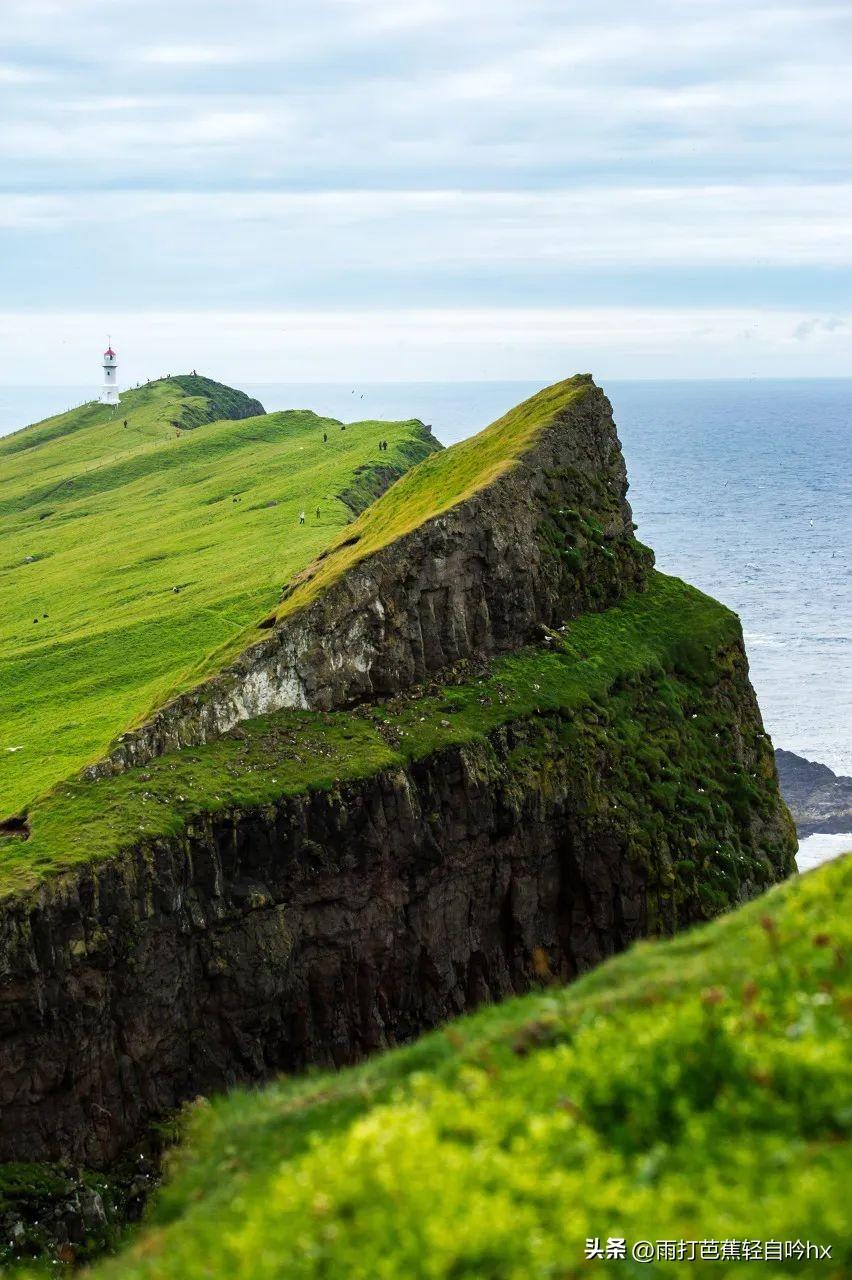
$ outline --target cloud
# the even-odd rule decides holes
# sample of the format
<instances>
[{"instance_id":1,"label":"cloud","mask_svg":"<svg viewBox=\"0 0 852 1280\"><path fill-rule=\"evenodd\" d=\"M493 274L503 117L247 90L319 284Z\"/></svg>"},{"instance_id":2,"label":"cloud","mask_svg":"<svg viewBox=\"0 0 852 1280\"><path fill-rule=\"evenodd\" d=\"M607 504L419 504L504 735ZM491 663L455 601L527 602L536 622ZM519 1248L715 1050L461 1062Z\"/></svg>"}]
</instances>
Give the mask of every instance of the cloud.
<instances>
[{"instance_id":1,"label":"cloud","mask_svg":"<svg viewBox=\"0 0 852 1280\"><path fill-rule=\"evenodd\" d=\"M0 64L0 86L19 86L42 83L50 78L46 71L25 66Z\"/></svg>"},{"instance_id":2,"label":"cloud","mask_svg":"<svg viewBox=\"0 0 852 1280\"><path fill-rule=\"evenodd\" d=\"M838 330L845 327L846 321L836 316L820 318L812 318L800 321L792 331L792 337L798 341L803 341L817 334L833 334Z\"/></svg>"},{"instance_id":3,"label":"cloud","mask_svg":"<svg viewBox=\"0 0 852 1280\"><path fill-rule=\"evenodd\" d=\"M141 58L143 62L172 66L197 66L220 65L250 61L257 57L256 51L229 45L178 44L180 45L156 45L142 51Z\"/></svg>"},{"instance_id":4,"label":"cloud","mask_svg":"<svg viewBox=\"0 0 852 1280\"><path fill-rule=\"evenodd\" d=\"M136 157L141 163L152 148L160 148L178 171L192 152L215 154L224 144L245 144L273 136L280 138L288 125L284 116L255 109L229 109L181 111L174 101L155 103L146 102L138 110L133 99L127 104L114 100L97 105L72 101L67 103L64 121L43 122L27 120L9 123L0 139L0 157L25 163L37 154L44 163L55 160L65 164L91 165L98 161L102 167L112 163L129 171Z\"/></svg>"},{"instance_id":5,"label":"cloud","mask_svg":"<svg viewBox=\"0 0 852 1280\"><path fill-rule=\"evenodd\" d=\"M829 372L847 340L839 331L827 336L828 347L813 352L790 337L796 326L807 319L801 313L738 308L588 307L538 308L462 307L458 308L343 308L218 311L0 312L0 340L19 382L43 377L45 351L51 351L50 370L54 383L98 382L102 334L110 332L119 355L124 386L169 371L204 367L231 383L345 380L496 379L552 380L589 368L601 379L621 377L746 377L778 374L780 356L786 376L813 376Z\"/></svg>"},{"instance_id":6,"label":"cloud","mask_svg":"<svg viewBox=\"0 0 852 1280\"><path fill-rule=\"evenodd\" d=\"M848 6L744 3L737 6L735 22L715 0L699 0L686 7L661 2L641 12L621 0L563 6L540 0L521 6L504 0L475 0L466 7L430 0L417 4L330 0L281 8L267 0L243 0L242 4L89 1L58 9L48 24L31 22L25 6L13 5L7 41L11 61L49 71L57 80L54 93L8 101L0 156L16 163L0 180L14 187L168 185L187 169L187 149L204 144L177 128L183 120L263 112L271 127L242 137L239 154L222 155L215 142L193 161L192 181L217 187L264 181L281 186L539 188L639 178L702 184L758 174L826 180L850 167L852 143L843 122L852 106L852 85L842 57L851 33ZM67 106L94 114L117 96L144 103L111 139L110 165L78 130L67 135ZM265 144L280 119L290 122L287 148ZM150 36L168 30L166 42Z\"/></svg>"},{"instance_id":7,"label":"cloud","mask_svg":"<svg viewBox=\"0 0 852 1280\"><path fill-rule=\"evenodd\" d=\"M571 191L504 192L350 190L302 192L234 191L210 193L138 191L81 195L10 197L0 207L0 227L37 227L60 234L73 225L123 229L128 251L142 249L153 228L160 247L184 246L194 259L209 251L212 267L226 240L230 253L256 252L261 234L264 254L304 253L342 264L374 255L379 245L387 268L535 265L552 269L596 265L606 268L748 266L852 266L852 182L818 186L780 184L695 187L586 187ZM270 127L262 113L228 114L185 122L181 127L189 141L229 143ZM105 138L117 136L108 126Z\"/></svg>"},{"instance_id":8,"label":"cloud","mask_svg":"<svg viewBox=\"0 0 852 1280\"><path fill-rule=\"evenodd\" d=\"M838 335L815 317L843 316L852 270L852 184L837 179L852 171L852 82L847 66L852 9L826 0L659 0L640 8L628 0L469 0L310 0L240 0L3 0L4 61L0 70L0 255L7 306L75 310L184 307L195 298L214 308L359 307L366 315L411 301L456 315L472 303L494 306L501 316L538 303L665 304L683 318L731 298L744 314L777 313L779 351L847 366ZM737 342L764 357L752 323L736 323ZM705 341L691 328L681 338L693 352Z\"/></svg>"}]
</instances>

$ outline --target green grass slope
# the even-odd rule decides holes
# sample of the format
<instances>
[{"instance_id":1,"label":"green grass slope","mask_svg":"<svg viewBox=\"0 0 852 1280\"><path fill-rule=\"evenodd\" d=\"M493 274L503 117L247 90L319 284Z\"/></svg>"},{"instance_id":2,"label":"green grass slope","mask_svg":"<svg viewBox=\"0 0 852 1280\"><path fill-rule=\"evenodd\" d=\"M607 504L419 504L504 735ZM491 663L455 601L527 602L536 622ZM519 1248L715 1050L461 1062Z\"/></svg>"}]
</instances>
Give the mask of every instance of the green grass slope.
<instances>
[{"instance_id":1,"label":"green grass slope","mask_svg":"<svg viewBox=\"0 0 852 1280\"><path fill-rule=\"evenodd\" d=\"M761 1276L847 1276L852 1270L847 1194L852 1118L849 955L852 951L851 856L773 890L735 913L665 943L642 943L566 989L549 989L478 1013L355 1069L283 1081L260 1092L239 1092L191 1108L185 1135L144 1229L130 1249L93 1269L96 1280L378 1280L530 1280L534 1277L727 1275L742 1264L716 1261L584 1261L586 1239L662 1240L809 1241L833 1246L831 1262L805 1258L760 1264Z\"/></svg>"},{"instance_id":2,"label":"green grass slope","mask_svg":"<svg viewBox=\"0 0 852 1280\"><path fill-rule=\"evenodd\" d=\"M175 693L208 674L257 635L254 627L277 601L282 583L309 563L352 517L340 495L370 500L370 468L388 466L401 472L437 447L420 423L359 422L346 427L304 410L211 422L252 408L246 396L204 378L188 376L159 381L125 393L117 411L94 402L0 440L0 817L7 815L105 750L110 741ZM302 508L308 513L304 527L297 522Z\"/></svg>"}]
</instances>

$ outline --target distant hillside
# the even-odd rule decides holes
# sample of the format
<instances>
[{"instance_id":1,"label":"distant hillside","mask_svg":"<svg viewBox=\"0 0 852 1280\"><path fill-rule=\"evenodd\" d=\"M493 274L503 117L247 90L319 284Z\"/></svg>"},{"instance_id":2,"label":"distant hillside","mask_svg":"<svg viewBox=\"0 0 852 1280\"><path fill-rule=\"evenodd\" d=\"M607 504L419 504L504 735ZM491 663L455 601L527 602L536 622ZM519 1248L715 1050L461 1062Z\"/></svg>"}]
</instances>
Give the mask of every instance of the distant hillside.
<instances>
[{"instance_id":1,"label":"distant hillside","mask_svg":"<svg viewBox=\"0 0 852 1280\"><path fill-rule=\"evenodd\" d=\"M92 399L76 408L24 427L0 439L0 457L4 462L3 479L15 477L16 470L9 460L15 455L39 449L38 473L57 465L115 459L116 451L124 457L137 444L170 437L172 427L189 430L206 422L226 418L237 420L265 413L261 403L239 391L199 375L176 375L122 392L120 406L111 407ZM35 484L28 492L29 501L38 501L45 493ZM9 494L4 493L0 505L0 512L13 509ZM61 451L44 450L53 441L63 441ZM124 430L123 423L132 411L126 434L119 435L110 427ZM68 438L72 436L78 437L69 448Z\"/></svg>"},{"instance_id":2,"label":"distant hillside","mask_svg":"<svg viewBox=\"0 0 852 1280\"><path fill-rule=\"evenodd\" d=\"M362 507L403 471L439 446L418 422L338 424L305 410L265 415L259 402L205 377L177 376L124 393L117 410L93 402L0 440L0 819L104 750L110 740L186 684L199 679L242 646L279 596L282 582L307 564L350 519L353 505Z\"/></svg>"},{"instance_id":3,"label":"distant hillside","mask_svg":"<svg viewBox=\"0 0 852 1280\"><path fill-rule=\"evenodd\" d=\"M295 1276L328 1280L509 1278L728 1275L745 1263L714 1260L630 1262L629 1248L638 1241L808 1241L831 1246L831 1262L808 1257L758 1267L760 1274L840 1277L852 1273L846 1190L852 1122L852 1079L849 1072L852 857L769 892L758 902L671 942L639 945L568 988L550 988L481 1012L353 1070L279 1082L261 1092L237 1092L191 1108L185 1141L171 1159L171 1175L136 1243L93 1273L101 1280L282 1280ZM627 1259L585 1261L586 1241L627 1240Z\"/></svg>"}]
</instances>

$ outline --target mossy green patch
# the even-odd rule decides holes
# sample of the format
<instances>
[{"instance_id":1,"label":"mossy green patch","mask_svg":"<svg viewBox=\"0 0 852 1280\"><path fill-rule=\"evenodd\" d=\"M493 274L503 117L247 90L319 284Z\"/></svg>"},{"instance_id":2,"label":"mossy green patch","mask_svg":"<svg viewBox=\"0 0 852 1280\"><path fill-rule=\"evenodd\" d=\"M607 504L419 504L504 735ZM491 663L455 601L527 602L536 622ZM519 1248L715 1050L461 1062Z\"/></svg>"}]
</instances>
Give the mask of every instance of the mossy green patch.
<instances>
[{"instance_id":1,"label":"mossy green patch","mask_svg":"<svg viewBox=\"0 0 852 1280\"><path fill-rule=\"evenodd\" d=\"M380 466L401 473L438 446L418 422L341 424L303 410L224 421L211 420L251 409L253 401L202 377L174 377L125 393L117 409L94 402L0 440L0 818L104 752L111 740L173 695L208 675L263 632L255 630L279 599L282 584L313 559L352 517L340 493L375 497L374 470Z\"/></svg>"},{"instance_id":2,"label":"mossy green patch","mask_svg":"<svg viewBox=\"0 0 852 1280\"><path fill-rule=\"evenodd\" d=\"M128 1200L126 1188L105 1175L61 1166L11 1162L0 1165L0 1265L4 1272L20 1260L32 1256L40 1257L46 1266L57 1265L51 1258L57 1251L57 1241L65 1238L60 1260L81 1262L116 1247L126 1228L122 1223ZM66 1237L68 1227L77 1234L73 1244Z\"/></svg>"},{"instance_id":3,"label":"mossy green patch","mask_svg":"<svg viewBox=\"0 0 852 1280\"><path fill-rule=\"evenodd\" d=\"M707 712L696 672L709 682L724 675L740 633L738 619L724 607L676 579L653 574L649 589L602 613L584 615L544 645L503 658L470 679L462 669L451 683L376 706L332 713L286 711L246 723L215 743L170 754L110 779L66 781L31 806L30 839L0 838L0 893L18 891L53 873L164 837L180 836L195 814L233 812L315 788L333 788L448 747L486 740L494 728L527 717L554 722L539 742L538 752L600 748L618 759L619 779L595 783L595 761L590 756L586 766L597 803L611 806L620 799L625 823L636 815L632 837L638 856L646 856L677 827L688 824L696 847L705 831L707 848L695 848L703 884L707 879L708 915L736 896L737 876L715 870L719 830L725 827L740 786L755 784L754 816L777 803L772 768L761 780L742 780L730 748L742 728L736 703ZM790 849L774 851L777 866L792 856ZM761 737L759 748L771 763L771 744Z\"/></svg>"},{"instance_id":4,"label":"mossy green patch","mask_svg":"<svg viewBox=\"0 0 852 1280\"><path fill-rule=\"evenodd\" d=\"M759 1265L760 1275L838 1276L852 1272L847 1191L852 1108L849 957L852 952L852 857L781 886L729 916L668 942L639 944L568 988L552 988L487 1009L354 1069L281 1081L261 1091L240 1091L188 1109L184 1141L171 1158L169 1176L133 1246L94 1269L96 1280L309 1280L543 1280L558 1277L721 1276L749 1263L720 1261L723 1241L809 1241L831 1247L831 1262L795 1257ZM626 1240L628 1257L586 1260L587 1241ZM630 1261L630 1248L638 1241L662 1242L663 1257L646 1265ZM666 1242L697 1241L695 1261L665 1257ZM700 1257L700 1241L717 1241L718 1259Z\"/></svg>"}]
</instances>

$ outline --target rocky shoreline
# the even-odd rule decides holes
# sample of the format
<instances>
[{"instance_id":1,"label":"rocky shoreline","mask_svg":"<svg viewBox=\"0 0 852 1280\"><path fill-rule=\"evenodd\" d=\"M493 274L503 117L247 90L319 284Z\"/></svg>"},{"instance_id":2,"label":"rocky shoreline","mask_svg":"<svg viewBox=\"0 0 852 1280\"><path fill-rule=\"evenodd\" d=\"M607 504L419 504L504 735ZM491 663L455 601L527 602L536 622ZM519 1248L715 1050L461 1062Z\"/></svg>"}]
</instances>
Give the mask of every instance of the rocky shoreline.
<instances>
[{"instance_id":1,"label":"rocky shoreline","mask_svg":"<svg viewBox=\"0 0 852 1280\"><path fill-rule=\"evenodd\" d=\"M779 748L774 751L782 794L796 825L800 839L815 834L841 834L852 831L852 777L837 775L829 768L821 763L810 761L790 751Z\"/></svg>"}]
</instances>

